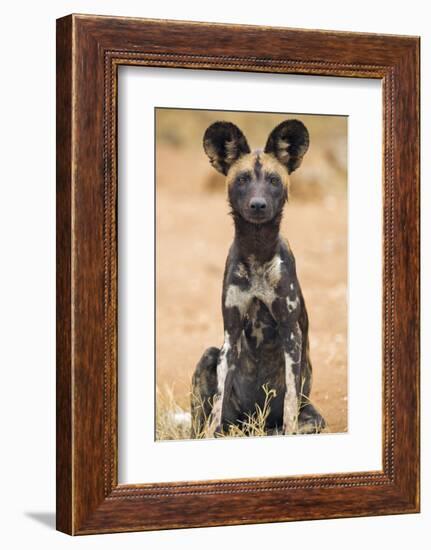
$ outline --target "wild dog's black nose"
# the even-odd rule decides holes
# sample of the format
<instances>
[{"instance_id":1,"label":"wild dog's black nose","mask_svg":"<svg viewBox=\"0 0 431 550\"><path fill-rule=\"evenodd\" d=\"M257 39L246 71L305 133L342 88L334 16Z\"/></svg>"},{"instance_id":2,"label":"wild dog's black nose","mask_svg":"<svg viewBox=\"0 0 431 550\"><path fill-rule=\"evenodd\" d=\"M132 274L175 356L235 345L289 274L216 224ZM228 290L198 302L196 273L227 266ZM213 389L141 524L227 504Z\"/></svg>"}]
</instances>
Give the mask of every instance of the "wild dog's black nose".
<instances>
[{"instance_id":1,"label":"wild dog's black nose","mask_svg":"<svg viewBox=\"0 0 431 550\"><path fill-rule=\"evenodd\" d=\"M267 204L265 199L260 197L258 198L252 198L249 205L251 209L257 212L264 210L265 210Z\"/></svg>"}]
</instances>

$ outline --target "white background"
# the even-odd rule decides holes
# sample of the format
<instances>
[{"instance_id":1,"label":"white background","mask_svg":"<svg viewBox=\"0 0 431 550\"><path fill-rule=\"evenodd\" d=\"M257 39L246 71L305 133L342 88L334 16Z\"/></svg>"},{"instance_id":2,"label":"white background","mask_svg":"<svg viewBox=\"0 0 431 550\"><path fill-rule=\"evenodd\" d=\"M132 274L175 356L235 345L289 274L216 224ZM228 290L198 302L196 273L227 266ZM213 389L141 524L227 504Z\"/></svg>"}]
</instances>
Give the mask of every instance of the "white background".
<instances>
[{"instance_id":1,"label":"white background","mask_svg":"<svg viewBox=\"0 0 431 550\"><path fill-rule=\"evenodd\" d=\"M380 183L382 171L382 91L380 81L345 78L328 78L293 75L274 75L134 67L121 67L119 74L119 403L119 481L125 483L218 479L377 470L382 468L381 340L382 190ZM308 436L160 442L154 440L154 320L153 301L154 289L153 268L149 264L149 258L154 258L153 239L154 216L142 213L142 205L154 203L154 134L143 129L154 128L154 105L172 107L283 112L348 115L349 232L348 365L348 433ZM364 355L363 341L367 341L367 350ZM363 208L356 207L363 200Z\"/></svg>"},{"instance_id":2,"label":"white background","mask_svg":"<svg viewBox=\"0 0 431 550\"><path fill-rule=\"evenodd\" d=\"M403 549L421 545L423 539L428 539L431 519L431 457L430 338L424 338L422 348L423 428L422 515L351 519L162 532L96 536L74 539L54 531L55 381L54 294L55 238L55 18L71 12L110 14L360 31L412 34L422 35L422 152L431 150L430 96L431 36L426 2L415 0L409 2L364 0L360 2L310 0L306 3L225 1L211 2L193 1L147 3L129 0L26 2L18 1L3 5L1 38L2 46L1 128L2 132L0 224L1 264L0 298L2 367L1 399L1 545L6 548L32 547L47 550L69 547L90 548L176 548L199 549L242 546L251 549L268 546L343 549L384 546L393 549ZM423 154L422 231L423 254L422 267L422 325L424 334L430 334L431 288L431 216L431 172L427 157Z\"/></svg>"}]
</instances>

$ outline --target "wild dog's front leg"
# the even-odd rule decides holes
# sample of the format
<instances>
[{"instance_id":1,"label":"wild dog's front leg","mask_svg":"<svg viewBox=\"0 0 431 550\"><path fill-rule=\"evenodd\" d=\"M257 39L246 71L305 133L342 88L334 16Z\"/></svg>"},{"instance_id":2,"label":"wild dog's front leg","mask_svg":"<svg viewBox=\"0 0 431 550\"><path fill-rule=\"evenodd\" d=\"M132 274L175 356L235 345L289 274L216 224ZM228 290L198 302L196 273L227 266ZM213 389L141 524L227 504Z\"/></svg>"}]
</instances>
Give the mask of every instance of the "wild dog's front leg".
<instances>
[{"instance_id":1,"label":"wild dog's front leg","mask_svg":"<svg viewBox=\"0 0 431 550\"><path fill-rule=\"evenodd\" d=\"M241 331L233 330L234 331L225 330L225 334L224 343L219 356L219 360L217 366L217 393L215 397L212 413L211 431L216 434L222 432L223 424L224 411L231 394L233 379L235 370L238 363L240 350L240 339Z\"/></svg>"},{"instance_id":2,"label":"wild dog's front leg","mask_svg":"<svg viewBox=\"0 0 431 550\"><path fill-rule=\"evenodd\" d=\"M233 341L232 335L229 335L228 331L225 331L224 342L220 352L217 368L217 392L214 398L212 413L212 419L210 427L210 431L216 434L222 432L222 423L223 405L225 401L226 393L226 382L229 370L233 373L235 366L235 359L232 355L238 355L232 353L232 349L237 347Z\"/></svg>"},{"instance_id":3,"label":"wild dog's front leg","mask_svg":"<svg viewBox=\"0 0 431 550\"><path fill-rule=\"evenodd\" d=\"M284 354L285 360L285 377L286 391L284 400L283 417L283 434L289 434L298 433L298 418L300 405L301 383L300 371L302 344L302 336L298 322L294 323L280 328L280 333L283 339Z\"/></svg>"},{"instance_id":4,"label":"wild dog's front leg","mask_svg":"<svg viewBox=\"0 0 431 550\"><path fill-rule=\"evenodd\" d=\"M301 372L302 334L299 326L297 313L291 303L287 304L285 300L281 299L277 299L273 305L273 314L278 323L279 334L282 339L285 363L285 379L286 391L284 399L283 418L283 434L290 434L297 433L298 429L298 418L300 405L301 385ZM293 306L299 306L298 301Z\"/></svg>"},{"instance_id":5,"label":"wild dog's front leg","mask_svg":"<svg viewBox=\"0 0 431 550\"><path fill-rule=\"evenodd\" d=\"M224 411L227 403L230 398L235 370L238 364L240 352L241 335L243 330L244 318L246 312L250 301L248 294L235 285L232 284L227 286L226 291L223 296L224 343L220 352L219 359L217 365L217 394L214 401L212 415L211 430L215 433L221 433L223 426Z\"/></svg>"}]
</instances>

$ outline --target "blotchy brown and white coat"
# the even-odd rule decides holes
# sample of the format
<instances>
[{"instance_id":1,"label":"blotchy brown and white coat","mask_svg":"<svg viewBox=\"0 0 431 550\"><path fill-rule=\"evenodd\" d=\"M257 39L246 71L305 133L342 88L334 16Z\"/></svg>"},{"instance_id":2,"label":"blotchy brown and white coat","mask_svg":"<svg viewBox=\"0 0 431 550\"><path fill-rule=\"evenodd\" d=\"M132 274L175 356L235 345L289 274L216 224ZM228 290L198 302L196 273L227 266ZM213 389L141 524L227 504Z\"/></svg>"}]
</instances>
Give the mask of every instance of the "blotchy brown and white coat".
<instances>
[{"instance_id":1,"label":"blotchy brown and white coat","mask_svg":"<svg viewBox=\"0 0 431 550\"><path fill-rule=\"evenodd\" d=\"M266 425L267 431L286 434L319 432L326 424L309 400L312 372L309 354L308 319L304 300L297 277L294 257L287 242L281 236L279 231L283 208L288 196L289 174L300 165L309 143L308 131L299 120L282 121L271 133L264 149L251 152L243 133L230 122L216 122L207 129L204 138L204 148L212 165L226 176L228 196L235 225L235 236L226 261L222 295L222 307L224 326L224 341L221 348L210 348L204 353L195 370L192 386L192 436L197 437L209 417L211 433L217 434L227 430L230 424L238 425L255 412L257 404L262 408L265 400L264 385L275 391Z\"/></svg>"}]
</instances>

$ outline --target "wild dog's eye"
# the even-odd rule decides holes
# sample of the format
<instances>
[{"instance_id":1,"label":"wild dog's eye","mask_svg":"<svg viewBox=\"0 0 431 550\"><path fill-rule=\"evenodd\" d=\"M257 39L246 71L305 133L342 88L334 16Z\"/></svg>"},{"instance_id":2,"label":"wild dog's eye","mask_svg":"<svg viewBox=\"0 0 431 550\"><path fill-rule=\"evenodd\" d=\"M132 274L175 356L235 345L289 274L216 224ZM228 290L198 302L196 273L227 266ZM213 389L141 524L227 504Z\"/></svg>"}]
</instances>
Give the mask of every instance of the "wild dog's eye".
<instances>
[{"instance_id":1,"label":"wild dog's eye","mask_svg":"<svg viewBox=\"0 0 431 550\"><path fill-rule=\"evenodd\" d=\"M269 179L270 183L273 185L277 185L281 182L280 181L279 177L275 175L271 175Z\"/></svg>"},{"instance_id":2,"label":"wild dog's eye","mask_svg":"<svg viewBox=\"0 0 431 550\"><path fill-rule=\"evenodd\" d=\"M238 182L242 185L248 183L249 179L248 175L246 174L241 174L238 179Z\"/></svg>"}]
</instances>

